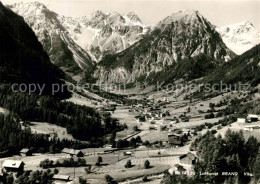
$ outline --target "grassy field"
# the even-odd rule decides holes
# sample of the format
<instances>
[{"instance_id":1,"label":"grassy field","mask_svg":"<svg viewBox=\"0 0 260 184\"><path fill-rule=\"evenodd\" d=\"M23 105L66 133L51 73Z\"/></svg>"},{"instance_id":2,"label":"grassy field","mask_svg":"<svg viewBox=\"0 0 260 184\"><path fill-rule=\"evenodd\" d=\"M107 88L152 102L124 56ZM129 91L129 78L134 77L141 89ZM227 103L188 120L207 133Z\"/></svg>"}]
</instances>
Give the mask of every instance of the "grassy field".
<instances>
[{"instance_id":1,"label":"grassy field","mask_svg":"<svg viewBox=\"0 0 260 184\"><path fill-rule=\"evenodd\" d=\"M224 136L226 131L229 129L233 131L238 131L242 130L244 134L245 138L246 139L247 139L251 136L252 136L256 137L259 142L260 140L260 129L259 129L252 131L244 131L244 127L246 126L253 125L259 125L260 127L260 122L247 124L248 123L241 123L235 122L230 125L231 126L226 126L219 130L218 131L218 135L219 133L222 137Z\"/></svg>"},{"instance_id":2,"label":"grassy field","mask_svg":"<svg viewBox=\"0 0 260 184\"><path fill-rule=\"evenodd\" d=\"M125 130L120 132L117 132L117 139L122 138L130 134L133 134L135 131L133 129L134 126L138 126L139 125L136 120L135 117L136 116L140 114L141 113L135 112L129 112L129 109L120 107L117 107L116 111L113 114L112 112L112 117L117 118L120 122L122 124L126 123L128 127L129 128Z\"/></svg>"},{"instance_id":3,"label":"grassy field","mask_svg":"<svg viewBox=\"0 0 260 184\"><path fill-rule=\"evenodd\" d=\"M66 128L62 127L56 125L43 122L32 122L30 126L32 132L35 133L35 132L39 134L55 134L57 135L59 139L64 139L73 140L75 139L71 136L73 135L68 134Z\"/></svg>"}]
</instances>

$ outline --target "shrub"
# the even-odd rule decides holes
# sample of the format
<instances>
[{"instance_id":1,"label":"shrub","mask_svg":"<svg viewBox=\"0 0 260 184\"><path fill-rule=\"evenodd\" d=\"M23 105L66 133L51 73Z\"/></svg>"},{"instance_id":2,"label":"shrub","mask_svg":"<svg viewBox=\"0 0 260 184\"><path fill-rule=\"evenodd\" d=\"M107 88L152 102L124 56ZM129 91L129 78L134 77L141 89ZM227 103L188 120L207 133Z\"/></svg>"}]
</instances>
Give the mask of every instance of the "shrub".
<instances>
[{"instance_id":1,"label":"shrub","mask_svg":"<svg viewBox=\"0 0 260 184\"><path fill-rule=\"evenodd\" d=\"M148 176L144 176L142 179L143 182L145 182L149 181L147 177Z\"/></svg>"},{"instance_id":2,"label":"shrub","mask_svg":"<svg viewBox=\"0 0 260 184\"><path fill-rule=\"evenodd\" d=\"M215 117L213 113L212 112L210 113L205 115L204 118L207 119L211 119Z\"/></svg>"},{"instance_id":3,"label":"shrub","mask_svg":"<svg viewBox=\"0 0 260 184\"><path fill-rule=\"evenodd\" d=\"M144 168L146 169L150 168L150 164L149 160L146 160L144 163Z\"/></svg>"},{"instance_id":4,"label":"shrub","mask_svg":"<svg viewBox=\"0 0 260 184\"><path fill-rule=\"evenodd\" d=\"M109 183L113 182L114 179L109 175L107 174L106 173L105 178L106 182Z\"/></svg>"},{"instance_id":5,"label":"shrub","mask_svg":"<svg viewBox=\"0 0 260 184\"><path fill-rule=\"evenodd\" d=\"M132 167L131 159L130 161L129 159L125 165L125 168L129 168Z\"/></svg>"}]
</instances>

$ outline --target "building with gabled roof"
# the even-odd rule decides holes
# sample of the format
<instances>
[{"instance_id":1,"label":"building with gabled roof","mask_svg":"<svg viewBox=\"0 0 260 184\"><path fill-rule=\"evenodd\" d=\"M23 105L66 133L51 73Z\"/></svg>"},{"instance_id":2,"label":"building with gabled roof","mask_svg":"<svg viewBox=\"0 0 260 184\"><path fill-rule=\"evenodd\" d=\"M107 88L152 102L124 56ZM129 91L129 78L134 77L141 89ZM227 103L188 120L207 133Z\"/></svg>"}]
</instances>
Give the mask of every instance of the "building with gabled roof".
<instances>
[{"instance_id":1,"label":"building with gabled roof","mask_svg":"<svg viewBox=\"0 0 260 184\"><path fill-rule=\"evenodd\" d=\"M84 153L80 150L71 149L67 148L65 148L60 152L65 153L72 157L83 157L84 155Z\"/></svg>"},{"instance_id":2,"label":"building with gabled roof","mask_svg":"<svg viewBox=\"0 0 260 184\"><path fill-rule=\"evenodd\" d=\"M258 119L260 119L258 115L254 114L248 114L247 118L246 118L248 122L250 122L251 123L252 122L256 122L260 120Z\"/></svg>"},{"instance_id":3,"label":"building with gabled roof","mask_svg":"<svg viewBox=\"0 0 260 184\"><path fill-rule=\"evenodd\" d=\"M17 160L5 160L2 165L2 169L6 172L15 173L23 173L24 169L24 165L25 165L23 161Z\"/></svg>"},{"instance_id":4,"label":"building with gabled roof","mask_svg":"<svg viewBox=\"0 0 260 184\"><path fill-rule=\"evenodd\" d=\"M181 135L175 133L172 133L168 134L168 143L173 146L181 146L182 144Z\"/></svg>"},{"instance_id":5,"label":"building with gabled roof","mask_svg":"<svg viewBox=\"0 0 260 184\"><path fill-rule=\"evenodd\" d=\"M32 154L30 150L31 149L25 148L24 148L20 151L20 155L23 156L31 156Z\"/></svg>"},{"instance_id":6,"label":"building with gabled roof","mask_svg":"<svg viewBox=\"0 0 260 184\"><path fill-rule=\"evenodd\" d=\"M64 183L64 184L70 181L72 181L72 180L69 175L63 175L57 174L55 175L54 175L52 179L55 181L53 182L57 184L60 183L58 184Z\"/></svg>"},{"instance_id":7,"label":"building with gabled roof","mask_svg":"<svg viewBox=\"0 0 260 184\"><path fill-rule=\"evenodd\" d=\"M195 164L196 160L196 157L193 153L189 152L189 153L182 155L179 157L180 161L180 163L185 164L191 165Z\"/></svg>"}]
</instances>

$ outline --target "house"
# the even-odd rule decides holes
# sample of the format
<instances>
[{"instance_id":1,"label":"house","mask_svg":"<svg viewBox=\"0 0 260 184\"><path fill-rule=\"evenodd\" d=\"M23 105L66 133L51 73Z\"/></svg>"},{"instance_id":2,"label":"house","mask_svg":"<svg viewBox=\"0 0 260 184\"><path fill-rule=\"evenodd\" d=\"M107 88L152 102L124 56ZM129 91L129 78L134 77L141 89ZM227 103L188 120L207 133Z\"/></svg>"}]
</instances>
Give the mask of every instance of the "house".
<instances>
[{"instance_id":1,"label":"house","mask_svg":"<svg viewBox=\"0 0 260 184\"><path fill-rule=\"evenodd\" d=\"M84 155L84 153L80 150L78 150L65 148L62 150L62 153L64 153L70 156L71 157L83 157Z\"/></svg>"},{"instance_id":2,"label":"house","mask_svg":"<svg viewBox=\"0 0 260 184\"><path fill-rule=\"evenodd\" d=\"M181 135L174 133L170 133L172 134L168 134L168 143L173 146L178 146L182 145L181 136Z\"/></svg>"},{"instance_id":3,"label":"house","mask_svg":"<svg viewBox=\"0 0 260 184\"><path fill-rule=\"evenodd\" d=\"M5 172L16 173L23 173L24 169L24 165L25 165L23 161L15 160L5 160L2 165L2 167Z\"/></svg>"},{"instance_id":4,"label":"house","mask_svg":"<svg viewBox=\"0 0 260 184\"><path fill-rule=\"evenodd\" d=\"M25 148L20 151L20 155L23 157L27 156L31 156L32 154L30 150L26 148Z\"/></svg>"},{"instance_id":5,"label":"house","mask_svg":"<svg viewBox=\"0 0 260 184\"><path fill-rule=\"evenodd\" d=\"M150 125L149 128L149 130L156 130L157 128L157 126L155 125Z\"/></svg>"},{"instance_id":6,"label":"house","mask_svg":"<svg viewBox=\"0 0 260 184\"><path fill-rule=\"evenodd\" d=\"M189 152L189 153L182 155L179 157L180 161L180 163L184 164L191 165L195 164L196 160L196 156L192 153Z\"/></svg>"},{"instance_id":7,"label":"house","mask_svg":"<svg viewBox=\"0 0 260 184\"><path fill-rule=\"evenodd\" d=\"M146 122L146 117L141 115L139 116L137 116L135 117L138 123L142 122Z\"/></svg>"},{"instance_id":8,"label":"house","mask_svg":"<svg viewBox=\"0 0 260 184\"><path fill-rule=\"evenodd\" d=\"M244 118L237 118L237 122L240 123L246 123L246 119Z\"/></svg>"},{"instance_id":9,"label":"house","mask_svg":"<svg viewBox=\"0 0 260 184\"><path fill-rule=\"evenodd\" d=\"M52 179L55 181L53 182L58 184L59 182L59 184L62 183L60 184L64 183L64 184L70 181L71 181L73 180L69 178L71 177L67 175L61 175L58 174L54 175Z\"/></svg>"},{"instance_id":10,"label":"house","mask_svg":"<svg viewBox=\"0 0 260 184\"><path fill-rule=\"evenodd\" d=\"M246 118L249 123L256 122L260 119L259 118L258 115L254 114L248 114L247 118Z\"/></svg>"}]
</instances>

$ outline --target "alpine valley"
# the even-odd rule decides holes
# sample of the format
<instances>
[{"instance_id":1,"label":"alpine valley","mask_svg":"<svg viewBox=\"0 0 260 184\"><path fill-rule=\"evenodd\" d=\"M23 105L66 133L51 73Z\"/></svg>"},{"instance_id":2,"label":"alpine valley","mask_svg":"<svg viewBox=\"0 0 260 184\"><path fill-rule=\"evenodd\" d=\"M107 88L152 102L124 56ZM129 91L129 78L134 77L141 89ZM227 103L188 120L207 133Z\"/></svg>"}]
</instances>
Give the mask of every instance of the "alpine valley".
<instances>
[{"instance_id":1,"label":"alpine valley","mask_svg":"<svg viewBox=\"0 0 260 184\"><path fill-rule=\"evenodd\" d=\"M19 3L4 5L0 2L0 184L46 184L59 183L82 184L150 183L157 184L256 184L260 181L260 34L249 20L221 27L215 26L199 12L194 10L181 10L170 15L153 25L145 25L139 17L133 12L122 14L98 10L81 17L71 17L60 15L53 11L45 4L37 2ZM69 3L80 5L86 5L83 0L71 1ZM101 1L90 1L98 7ZM154 1L154 3L166 3L166 1ZM203 7L205 3L197 3Z\"/></svg>"}]
</instances>

